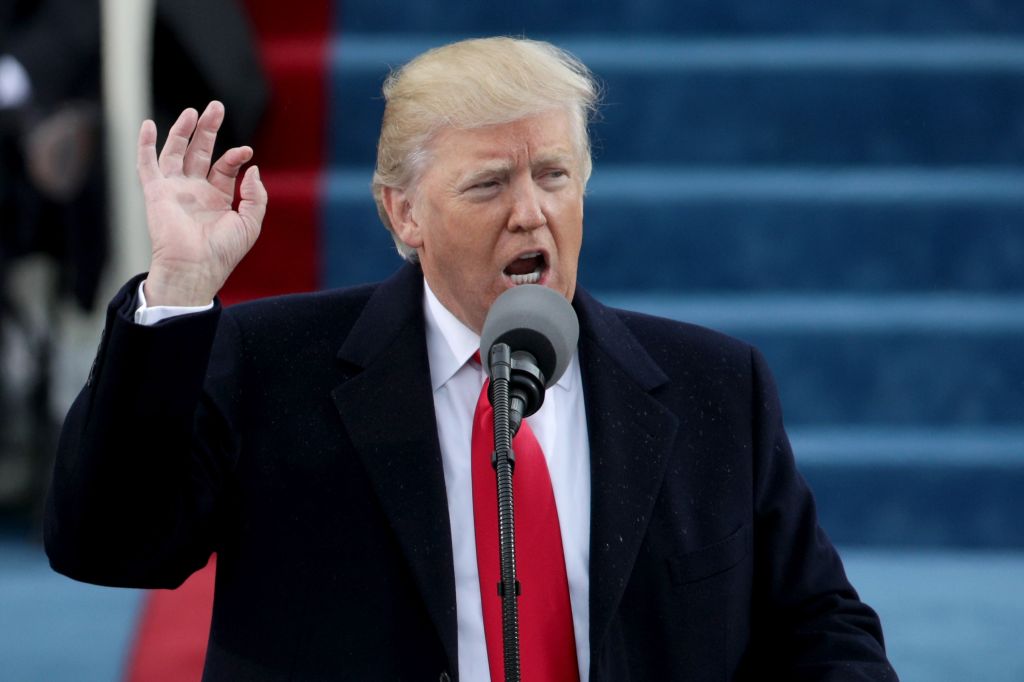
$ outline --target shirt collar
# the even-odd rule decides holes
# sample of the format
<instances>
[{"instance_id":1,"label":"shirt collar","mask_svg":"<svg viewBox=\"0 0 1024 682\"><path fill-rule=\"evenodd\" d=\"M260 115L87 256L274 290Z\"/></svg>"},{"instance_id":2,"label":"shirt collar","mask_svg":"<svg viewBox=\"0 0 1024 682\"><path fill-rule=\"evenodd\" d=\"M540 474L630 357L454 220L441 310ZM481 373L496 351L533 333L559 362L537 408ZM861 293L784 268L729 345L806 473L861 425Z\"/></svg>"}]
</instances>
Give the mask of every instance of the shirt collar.
<instances>
[{"instance_id":1,"label":"shirt collar","mask_svg":"<svg viewBox=\"0 0 1024 682\"><path fill-rule=\"evenodd\" d=\"M442 304L431 289L425 279L423 307L426 324L426 337L428 358L430 367L432 390L435 392L449 381L473 356L480 349L480 337L457 318ZM569 366L566 371L555 385L564 390L570 390L570 378L574 373L578 353L574 353Z\"/></svg>"},{"instance_id":2,"label":"shirt collar","mask_svg":"<svg viewBox=\"0 0 1024 682\"><path fill-rule=\"evenodd\" d=\"M424 301L423 305L426 324L426 333L427 349L431 376L432 390L436 391L450 380L461 367L466 364L479 349L480 337L458 319L439 301L427 282L424 280Z\"/></svg>"}]
</instances>

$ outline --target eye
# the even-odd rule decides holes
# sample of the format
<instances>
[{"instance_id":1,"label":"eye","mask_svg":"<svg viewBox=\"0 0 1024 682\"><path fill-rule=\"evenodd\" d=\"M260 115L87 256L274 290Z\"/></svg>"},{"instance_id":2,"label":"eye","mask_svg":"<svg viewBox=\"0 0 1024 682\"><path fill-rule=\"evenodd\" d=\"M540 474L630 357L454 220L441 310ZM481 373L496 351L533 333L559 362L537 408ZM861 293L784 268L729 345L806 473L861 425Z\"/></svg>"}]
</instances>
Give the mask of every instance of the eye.
<instances>
[{"instance_id":1,"label":"eye","mask_svg":"<svg viewBox=\"0 0 1024 682\"><path fill-rule=\"evenodd\" d=\"M502 186L502 182L500 178L490 178L477 181L468 185L460 192L467 198L471 200L478 201L488 200L500 194Z\"/></svg>"},{"instance_id":2,"label":"eye","mask_svg":"<svg viewBox=\"0 0 1024 682\"><path fill-rule=\"evenodd\" d=\"M560 187L569 179L569 172L565 168L548 168L541 172L538 178L539 182L552 187Z\"/></svg>"}]
</instances>

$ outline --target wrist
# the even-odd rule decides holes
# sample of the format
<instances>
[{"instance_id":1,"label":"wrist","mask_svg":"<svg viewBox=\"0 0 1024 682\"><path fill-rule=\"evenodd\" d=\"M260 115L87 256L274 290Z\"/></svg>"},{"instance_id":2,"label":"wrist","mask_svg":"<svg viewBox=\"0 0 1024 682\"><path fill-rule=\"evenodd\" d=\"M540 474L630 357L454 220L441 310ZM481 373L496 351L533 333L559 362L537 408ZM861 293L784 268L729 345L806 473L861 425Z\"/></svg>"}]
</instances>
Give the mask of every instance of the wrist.
<instances>
[{"instance_id":1,"label":"wrist","mask_svg":"<svg viewBox=\"0 0 1024 682\"><path fill-rule=\"evenodd\" d=\"M143 288L147 306L153 307L157 306L194 307L205 306L211 303L219 288L210 285L207 278L195 274L183 273L167 273L162 269L154 266L150 270L145 281Z\"/></svg>"}]
</instances>

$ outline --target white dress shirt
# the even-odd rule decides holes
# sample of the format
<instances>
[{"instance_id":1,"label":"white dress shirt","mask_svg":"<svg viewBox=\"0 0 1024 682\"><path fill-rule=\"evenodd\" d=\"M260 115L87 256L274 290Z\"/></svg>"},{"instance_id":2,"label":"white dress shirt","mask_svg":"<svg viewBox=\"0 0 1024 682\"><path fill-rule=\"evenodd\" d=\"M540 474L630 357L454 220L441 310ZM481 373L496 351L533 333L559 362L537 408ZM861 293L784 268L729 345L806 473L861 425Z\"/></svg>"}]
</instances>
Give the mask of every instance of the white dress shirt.
<instances>
[{"instance_id":1,"label":"white dress shirt","mask_svg":"<svg viewBox=\"0 0 1024 682\"><path fill-rule=\"evenodd\" d=\"M446 309L425 283L424 298L427 349L449 509L455 573L460 678L469 682L489 679L489 675L474 534L471 459L472 418L486 374L480 365L469 361L480 346L480 338ZM590 522L590 455L583 392L578 360L575 355L564 375L546 394L542 408L527 419L545 455L558 514L567 572L581 682L589 680L589 554ZM530 547L519 544L517 553L529 552Z\"/></svg>"},{"instance_id":2,"label":"white dress shirt","mask_svg":"<svg viewBox=\"0 0 1024 682\"><path fill-rule=\"evenodd\" d=\"M458 663L461 679L470 682L489 680L489 673L475 545L471 465L472 418L486 374L481 366L469 361L479 348L480 338L443 306L425 282L423 308L426 324L426 339L434 403L447 494L454 564L458 629ZM581 682L589 680L589 568L591 479L588 433L578 355L574 356L562 378L546 392L542 408L527 419L545 455L558 514L568 581ZM193 308L147 307L141 283L135 321L140 324L152 324L175 315L210 309L211 305ZM529 552L530 547L519 544L517 553Z\"/></svg>"}]
</instances>

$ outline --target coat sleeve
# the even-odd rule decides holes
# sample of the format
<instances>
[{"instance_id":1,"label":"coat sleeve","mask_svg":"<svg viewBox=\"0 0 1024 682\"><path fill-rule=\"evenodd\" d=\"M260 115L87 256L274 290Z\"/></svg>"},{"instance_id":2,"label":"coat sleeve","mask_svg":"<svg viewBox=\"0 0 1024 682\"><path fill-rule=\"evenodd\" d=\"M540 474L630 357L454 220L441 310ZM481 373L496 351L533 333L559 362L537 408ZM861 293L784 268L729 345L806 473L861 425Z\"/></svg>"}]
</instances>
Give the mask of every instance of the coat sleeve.
<instances>
[{"instance_id":1,"label":"coat sleeve","mask_svg":"<svg viewBox=\"0 0 1024 682\"><path fill-rule=\"evenodd\" d=\"M104 585L153 588L174 588L205 564L216 547L220 517L219 503L235 445L223 406L203 389L208 377L230 394L234 371L210 359L212 355L230 357L232 353L213 350L231 345L230 323L220 324L220 308L168 320L151 327L134 325L135 291L141 278L134 278L108 306L105 328L89 379L70 410L62 429L44 527L46 550L54 569L75 579Z\"/></svg>"},{"instance_id":2,"label":"coat sleeve","mask_svg":"<svg viewBox=\"0 0 1024 682\"><path fill-rule=\"evenodd\" d=\"M756 451L754 503L755 527L754 647L749 660L754 680L759 677L758 671L775 670L778 679L801 681L840 681L894 680L898 679L886 658L881 627L875 611L861 601L847 579L840 558L818 522L812 493L796 468L791 448L784 430L780 404L772 376L759 352L752 350L754 435Z\"/></svg>"}]
</instances>

